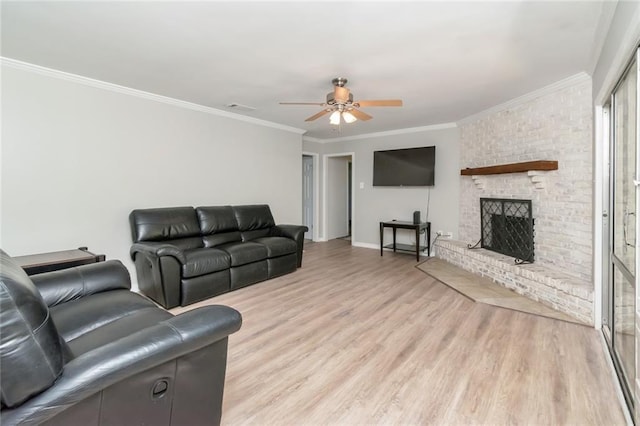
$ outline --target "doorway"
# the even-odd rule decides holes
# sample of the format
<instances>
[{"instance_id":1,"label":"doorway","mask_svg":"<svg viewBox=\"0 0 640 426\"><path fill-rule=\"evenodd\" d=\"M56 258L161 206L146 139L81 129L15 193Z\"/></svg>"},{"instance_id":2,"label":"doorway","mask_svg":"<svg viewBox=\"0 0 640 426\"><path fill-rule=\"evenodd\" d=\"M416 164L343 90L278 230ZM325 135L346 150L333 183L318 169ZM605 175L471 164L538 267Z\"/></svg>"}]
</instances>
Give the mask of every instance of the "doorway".
<instances>
[{"instance_id":1,"label":"doorway","mask_svg":"<svg viewBox=\"0 0 640 426\"><path fill-rule=\"evenodd\" d=\"M637 259L636 244L638 213L637 183L640 178L638 174L638 64L638 51L611 94L609 101L603 106L603 116L607 121L609 153L608 188L603 191L608 197L608 209L603 214L604 235L608 237L603 242L603 301L603 330L630 412L633 412L637 397L634 393L636 372L636 341L635 328Z\"/></svg>"},{"instance_id":2,"label":"doorway","mask_svg":"<svg viewBox=\"0 0 640 426\"><path fill-rule=\"evenodd\" d=\"M355 219L355 196L353 189L355 162L354 153L341 153L339 154L329 154L324 156L323 204L324 208L324 234L326 240L341 238L352 240L356 226Z\"/></svg>"},{"instance_id":3,"label":"doorway","mask_svg":"<svg viewBox=\"0 0 640 426\"><path fill-rule=\"evenodd\" d=\"M318 173L319 175L318 165L319 155L314 153L303 153L302 160L302 218L303 225L307 226L309 230L305 234L305 239L316 241L318 240L318 228L317 224L318 220L318 191L319 182Z\"/></svg>"}]
</instances>

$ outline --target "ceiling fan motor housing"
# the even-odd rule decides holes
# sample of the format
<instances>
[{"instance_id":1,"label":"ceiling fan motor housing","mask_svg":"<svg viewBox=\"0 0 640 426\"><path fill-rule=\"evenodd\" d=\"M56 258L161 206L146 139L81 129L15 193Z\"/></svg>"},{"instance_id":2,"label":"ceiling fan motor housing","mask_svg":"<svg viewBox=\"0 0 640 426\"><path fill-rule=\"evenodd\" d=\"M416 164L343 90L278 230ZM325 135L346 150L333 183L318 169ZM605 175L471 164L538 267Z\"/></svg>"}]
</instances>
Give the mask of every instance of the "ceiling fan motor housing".
<instances>
[{"instance_id":1,"label":"ceiling fan motor housing","mask_svg":"<svg viewBox=\"0 0 640 426\"><path fill-rule=\"evenodd\" d=\"M337 100L335 94L335 92L331 92L326 95L326 104L329 105L335 105L336 103L349 104L353 103L353 96L350 92L347 100Z\"/></svg>"}]
</instances>

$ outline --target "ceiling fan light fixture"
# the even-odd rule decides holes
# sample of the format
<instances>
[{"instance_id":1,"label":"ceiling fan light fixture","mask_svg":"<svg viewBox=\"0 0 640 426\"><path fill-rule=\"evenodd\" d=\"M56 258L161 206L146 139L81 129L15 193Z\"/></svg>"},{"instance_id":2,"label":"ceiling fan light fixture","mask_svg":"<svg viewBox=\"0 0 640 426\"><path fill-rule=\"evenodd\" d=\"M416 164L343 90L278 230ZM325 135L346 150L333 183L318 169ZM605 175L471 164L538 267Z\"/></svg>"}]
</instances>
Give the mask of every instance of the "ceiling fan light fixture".
<instances>
[{"instance_id":1,"label":"ceiling fan light fixture","mask_svg":"<svg viewBox=\"0 0 640 426\"><path fill-rule=\"evenodd\" d=\"M342 117L347 124L353 123L353 122L357 121L357 119L351 112L347 111L346 111L342 113Z\"/></svg>"},{"instance_id":2,"label":"ceiling fan light fixture","mask_svg":"<svg viewBox=\"0 0 640 426\"><path fill-rule=\"evenodd\" d=\"M339 125L340 123L341 112L338 110L337 110L333 112L330 117L330 124L335 125Z\"/></svg>"},{"instance_id":3,"label":"ceiling fan light fixture","mask_svg":"<svg viewBox=\"0 0 640 426\"><path fill-rule=\"evenodd\" d=\"M339 126L344 119L345 124L350 124L356 121L368 121L374 117L358 109L361 107L401 107L403 103L402 100L396 99L372 100L360 100L354 101L354 96L346 86L347 78L337 78L331 81L334 86L334 90L326 95L326 102L322 103L312 102L280 102L280 104L287 105L316 105L321 106L323 110L305 119L305 122L313 121L330 113L330 119L329 121L331 125Z\"/></svg>"}]
</instances>

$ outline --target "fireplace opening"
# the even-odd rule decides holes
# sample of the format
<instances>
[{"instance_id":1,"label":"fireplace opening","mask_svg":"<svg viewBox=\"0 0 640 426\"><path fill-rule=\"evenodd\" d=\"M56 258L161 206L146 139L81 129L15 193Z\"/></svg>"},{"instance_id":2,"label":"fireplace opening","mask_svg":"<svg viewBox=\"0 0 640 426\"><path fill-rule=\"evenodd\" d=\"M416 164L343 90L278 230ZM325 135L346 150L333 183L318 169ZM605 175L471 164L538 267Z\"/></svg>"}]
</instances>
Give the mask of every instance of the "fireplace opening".
<instances>
[{"instance_id":1,"label":"fireplace opening","mask_svg":"<svg viewBox=\"0 0 640 426\"><path fill-rule=\"evenodd\" d=\"M532 216L531 200L500 199L490 198L481 198L481 238L479 242L482 248L494 251L515 258L515 263L534 263L534 220Z\"/></svg>"}]
</instances>

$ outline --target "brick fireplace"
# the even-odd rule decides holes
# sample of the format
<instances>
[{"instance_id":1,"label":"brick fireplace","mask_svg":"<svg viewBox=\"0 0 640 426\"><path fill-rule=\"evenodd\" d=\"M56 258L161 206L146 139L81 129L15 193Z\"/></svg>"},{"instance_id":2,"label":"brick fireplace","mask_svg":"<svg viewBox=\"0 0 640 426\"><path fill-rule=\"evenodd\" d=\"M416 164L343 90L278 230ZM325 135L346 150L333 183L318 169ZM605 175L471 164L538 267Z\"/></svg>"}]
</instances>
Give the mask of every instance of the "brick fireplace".
<instances>
[{"instance_id":1,"label":"brick fireplace","mask_svg":"<svg viewBox=\"0 0 640 426\"><path fill-rule=\"evenodd\" d=\"M496 282L572 316L582 322L593 325L593 278L592 239L593 235L592 200L592 132L591 79L586 75L564 81L562 85L556 85L460 123L460 164L462 168L476 168L541 160L554 160L558 162L558 170L530 170L526 172L460 176L460 222L457 240L437 240L435 247L437 256L477 274L490 277ZM533 217L535 221L535 263L516 265L513 257L483 249L470 251L468 244L474 244L481 239L481 198L516 199L531 200Z\"/></svg>"}]
</instances>

